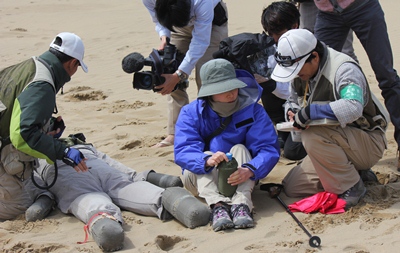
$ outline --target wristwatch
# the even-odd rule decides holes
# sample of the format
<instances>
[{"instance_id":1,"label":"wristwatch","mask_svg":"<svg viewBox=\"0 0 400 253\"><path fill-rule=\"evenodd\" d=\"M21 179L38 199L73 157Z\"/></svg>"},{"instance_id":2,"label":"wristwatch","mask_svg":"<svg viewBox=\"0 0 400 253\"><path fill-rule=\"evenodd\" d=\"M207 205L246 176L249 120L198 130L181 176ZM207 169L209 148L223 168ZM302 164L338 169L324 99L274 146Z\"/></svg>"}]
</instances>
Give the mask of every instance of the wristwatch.
<instances>
[{"instance_id":1,"label":"wristwatch","mask_svg":"<svg viewBox=\"0 0 400 253\"><path fill-rule=\"evenodd\" d=\"M183 82L188 80L188 75L184 72L178 69L175 73L178 75L179 79Z\"/></svg>"}]
</instances>

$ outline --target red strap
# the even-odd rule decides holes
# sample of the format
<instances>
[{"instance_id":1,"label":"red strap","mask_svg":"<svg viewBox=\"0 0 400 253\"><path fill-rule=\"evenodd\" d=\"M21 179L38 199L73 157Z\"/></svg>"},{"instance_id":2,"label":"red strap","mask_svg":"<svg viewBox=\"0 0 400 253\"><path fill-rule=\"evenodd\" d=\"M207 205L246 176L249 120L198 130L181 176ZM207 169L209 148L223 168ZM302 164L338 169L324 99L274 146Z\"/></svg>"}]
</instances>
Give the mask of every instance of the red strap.
<instances>
[{"instance_id":1,"label":"red strap","mask_svg":"<svg viewBox=\"0 0 400 253\"><path fill-rule=\"evenodd\" d=\"M77 242L77 244L82 244L87 242L88 241L89 227L94 219L95 218L98 216L101 216L110 218L116 220L114 217L107 213L103 212L98 212L90 218L88 222L84 227L85 237L84 241L80 242Z\"/></svg>"}]
</instances>

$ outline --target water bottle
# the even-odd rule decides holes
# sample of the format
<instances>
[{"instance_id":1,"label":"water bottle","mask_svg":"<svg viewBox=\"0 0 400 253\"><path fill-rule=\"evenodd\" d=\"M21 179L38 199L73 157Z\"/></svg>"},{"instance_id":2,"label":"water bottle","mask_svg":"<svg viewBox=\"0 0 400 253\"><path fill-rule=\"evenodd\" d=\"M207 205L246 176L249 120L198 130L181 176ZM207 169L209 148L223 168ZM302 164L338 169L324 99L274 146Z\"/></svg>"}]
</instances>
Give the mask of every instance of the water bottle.
<instances>
[{"instance_id":1,"label":"water bottle","mask_svg":"<svg viewBox=\"0 0 400 253\"><path fill-rule=\"evenodd\" d=\"M227 197L232 197L236 191L237 187L237 185L233 186L227 182L227 180L231 174L237 170L238 164L235 158L233 158L231 153L226 153L226 157L227 156L229 160L227 163L225 160L218 164L217 168L218 170L218 189L221 194Z\"/></svg>"}]
</instances>

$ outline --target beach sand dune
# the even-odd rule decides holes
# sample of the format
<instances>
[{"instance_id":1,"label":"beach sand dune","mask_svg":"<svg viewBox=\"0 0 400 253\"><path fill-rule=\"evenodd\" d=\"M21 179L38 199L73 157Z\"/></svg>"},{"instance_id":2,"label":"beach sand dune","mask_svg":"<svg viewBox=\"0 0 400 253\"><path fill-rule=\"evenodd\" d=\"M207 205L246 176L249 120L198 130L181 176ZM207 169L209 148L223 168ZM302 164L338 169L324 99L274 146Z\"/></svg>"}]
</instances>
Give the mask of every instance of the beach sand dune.
<instances>
[{"instance_id":1,"label":"beach sand dune","mask_svg":"<svg viewBox=\"0 0 400 253\"><path fill-rule=\"evenodd\" d=\"M89 68L87 75L81 69L64 88L64 93L57 95L58 109L67 125L65 135L81 132L100 150L138 171L153 169L157 172L180 175L180 168L174 163L173 148L156 149L151 147L166 136L166 98L149 91L132 89L132 74L125 73L120 66L123 56L136 51L147 57L152 49L158 47L159 40L147 11L140 1L72 0L51 1L2 0L0 6L0 69L44 52L55 35L64 31L74 32L82 38L86 47L85 61ZM147 217L124 211L125 247L121 252L288 252L397 252L400 246L400 198L400 181L396 166L396 144L393 139L393 126L387 131L388 147L382 160L372 169L377 173L380 184L367 184L368 192L359 205L344 214L333 215L294 213L311 234L319 236L323 242L320 249L311 248L308 243L309 238L277 200L269 197L268 193L256 187L253 195L255 207L254 214L256 225L254 229L214 232L210 226L189 229L175 220L163 222L154 217ZM76 244L84 239L83 223L71 215L66 215L55 209L46 220L35 222L26 222L22 216L14 220L0 223L0 252L101 252L92 238L86 244ZM262 32L260 20L262 9L273 1L255 0L249 1L225 0L229 9L229 35L245 32ZM396 69L400 69L398 58L400 54L400 29L397 25L400 8L396 1L381 0L387 23L393 51ZM373 92L383 101L367 56L356 38L354 44L361 65L366 74ZM268 177L262 183L273 182L278 184L295 163L282 158ZM197 90L192 84L189 88L190 99L195 99ZM286 197L283 193L279 196L288 204L298 200ZM193 72L189 81L194 83Z\"/></svg>"}]
</instances>

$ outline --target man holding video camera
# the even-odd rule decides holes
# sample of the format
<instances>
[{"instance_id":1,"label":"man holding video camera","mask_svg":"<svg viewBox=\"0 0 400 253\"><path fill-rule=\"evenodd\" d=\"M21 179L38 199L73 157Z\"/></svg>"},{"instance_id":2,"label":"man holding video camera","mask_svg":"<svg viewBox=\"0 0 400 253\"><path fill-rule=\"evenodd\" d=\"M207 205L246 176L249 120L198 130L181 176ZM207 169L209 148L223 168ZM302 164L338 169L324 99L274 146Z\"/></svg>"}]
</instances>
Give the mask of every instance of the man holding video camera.
<instances>
[{"instance_id":1,"label":"man holding video camera","mask_svg":"<svg viewBox=\"0 0 400 253\"><path fill-rule=\"evenodd\" d=\"M156 147L164 147L173 145L174 141L175 124L180 111L183 106L189 103L189 100L186 88L173 90L180 81L186 81L194 68L196 69L196 82L199 90L201 84L199 72L202 65L209 60L213 59L212 53L218 50L220 41L228 36L227 15L226 5L220 0L142 0L144 5L149 11L153 21L156 25L156 32L159 34L161 42L158 50L164 49L170 39L180 52L185 53L185 57L175 73L171 74L164 74L165 82L157 87L161 89L158 93L164 95L168 95L167 99L168 103L168 123L167 130L168 136L162 141L154 146Z\"/></svg>"}]
</instances>

